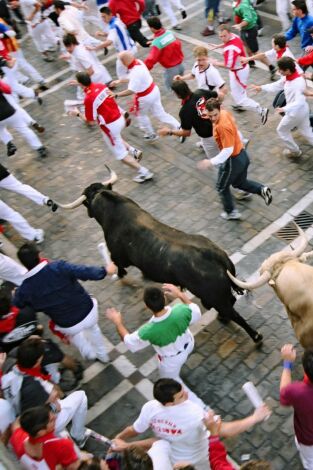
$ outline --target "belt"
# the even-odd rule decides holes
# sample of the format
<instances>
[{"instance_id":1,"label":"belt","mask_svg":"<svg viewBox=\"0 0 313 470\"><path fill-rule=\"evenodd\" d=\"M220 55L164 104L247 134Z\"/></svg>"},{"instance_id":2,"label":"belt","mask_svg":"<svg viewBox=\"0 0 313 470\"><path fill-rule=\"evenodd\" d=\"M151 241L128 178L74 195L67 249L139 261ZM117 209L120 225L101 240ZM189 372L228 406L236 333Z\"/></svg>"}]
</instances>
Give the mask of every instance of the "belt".
<instances>
[{"instance_id":1,"label":"belt","mask_svg":"<svg viewBox=\"0 0 313 470\"><path fill-rule=\"evenodd\" d=\"M189 345L189 343L185 343L183 347L183 350L179 351L175 354L166 356L162 356L158 354L158 357L161 362L162 358L166 358L175 357L180 354L184 352L187 348Z\"/></svg>"},{"instance_id":2,"label":"belt","mask_svg":"<svg viewBox=\"0 0 313 470\"><path fill-rule=\"evenodd\" d=\"M246 89L247 87L247 85L243 84L240 79L238 75L238 71L240 71L246 68L246 64L244 67L238 69L232 70L230 70L234 73L236 81L242 86L242 88Z\"/></svg>"}]
</instances>

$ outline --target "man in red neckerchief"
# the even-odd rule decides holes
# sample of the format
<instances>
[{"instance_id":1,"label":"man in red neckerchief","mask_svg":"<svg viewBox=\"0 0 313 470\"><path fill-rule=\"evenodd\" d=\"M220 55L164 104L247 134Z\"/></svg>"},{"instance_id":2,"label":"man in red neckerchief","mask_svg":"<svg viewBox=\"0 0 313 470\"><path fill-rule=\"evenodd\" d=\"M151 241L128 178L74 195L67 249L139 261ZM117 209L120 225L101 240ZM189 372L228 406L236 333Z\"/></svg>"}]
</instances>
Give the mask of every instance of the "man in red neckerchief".
<instances>
[{"instance_id":1,"label":"man in red neckerchief","mask_svg":"<svg viewBox=\"0 0 313 470\"><path fill-rule=\"evenodd\" d=\"M230 89L232 97L235 102L235 106L232 107L236 110L241 111L245 108L251 109L259 114L263 125L266 123L269 111L267 108L263 107L256 101L248 97L247 92L247 87L250 69L248 65L241 63L241 57L246 57L244 44L240 37L231 32L231 27L227 25L221 25L219 28L219 37L223 44L214 45L212 44L210 48L212 50L219 48L223 48L224 62L212 59L209 61L215 66L225 68L229 70Z\"/></svg>"},{"instance_id":2,"label":"man in red neckerchief","mask_svg":"<svg viewBox=\"0 0 313 470\"><path fill-rule=\"evenodd\" d=\"M146 65L140 60L136 59L134 55L129 52L123 52L119 54L119 58L124 65L128 70L128 76L124 79L115 81L114 84L127 83L128 85L127 89L115 94L115 98L122 97L130 95L134 95L134 105L133 109L138 119L140 126L145 131L144 140L148 142L154 141L158 138L147 114L152 114L155 118L163 123L170 125L171 128L178 129L181 125L174 117L165 111L162 105L160 91L158 87L155 83Z\"/></svg>"},{"instance_id":3,"label":"man in red neckerchief","mask_svg":"<svg viewBox=\"0 0 313 470\"><path fill-rule=\"evenodd\" d=\"M280 138L284 141L287 148L283 150L283 155L293 158L299 158L302 154L302 152L294 140L292 134L292 130L296 127L298 132L306 139L311 146L313 146L313 131L310 124L310 110L304 94L306 91L306 83L304 77L297 72L296 63L291 57L283 57L277 61L279 72L283 77L276 82L260 86L250 85L257 92L262 91L278 93L283 90L286 98L286 105L275 109L275 112L285 114L277 128L277 132Z\"/></svg>"},{"instance_id":4,"label":"man in red neckerchief","mask_svg":"<svg viewBox=\"0 0 313 470\"><path fill-rule=\"evenodd\" d=\"M309 470L313 468L313 350L305 350L302 359L302 363L305 374L303 381L296 381L292 382L291 372L296 358L296 351L292 344L285 344L281 350L281 354L283 361L283 370L280 383L280 402L282 406L291 406L294 410L294 421L295 439L296 445L299 451L300 457L304 468Z\"/></svg>"},{"instance_id":5,"label":"man in red neckerchief","mask_svg":"<svg viewBox=\"0 0 313 470\"><path fill-rule=\"evenodd\" d=\"M76 74L76 79L79 85L83 88L85 95L84 105L85 107L85 117L77 110L71 113L86 120L88 122L96 121L102 131L103 138L108 147L117 160L138 171L138 174L132 179L136 182L141 183L153 177L153 173L139 163L141 159L142 153L139 149L133 147L122 138L121 133L126 125L125 118L108 87L106 85L98 83L92 83L89 75L83 71Z\"/></svg>"}]
</instances>

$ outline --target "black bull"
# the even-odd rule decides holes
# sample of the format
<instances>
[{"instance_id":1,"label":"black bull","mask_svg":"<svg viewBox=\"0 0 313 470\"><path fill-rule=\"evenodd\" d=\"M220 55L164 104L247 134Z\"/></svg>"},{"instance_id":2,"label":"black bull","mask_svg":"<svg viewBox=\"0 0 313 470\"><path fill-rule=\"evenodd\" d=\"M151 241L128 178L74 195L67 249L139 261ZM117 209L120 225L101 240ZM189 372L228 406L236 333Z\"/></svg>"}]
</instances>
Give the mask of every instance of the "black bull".
<instances>
[{"instance_id":1,"label":"black bull","mask_svg":"<svg viewBox=\"0 0 313 470\"><path fill-rule=\"evenodd\" d=\"M156 282L169 283L186 288L200 299L206 309L215 308L219 315L219 319L226 323L231 320L243 328L256 343L261 343L262 335L252 329L233 307L236 300L231 288L242 295L243 291L230 281L226 271L229 270L235 277L235 266L224 251L204 236L184 233L160 222L138 206L134 201L111 190L111 185L96 183L89 186L84 192L86 199L83 203L87 208L89 216L96 219L102 228L104 233L105 239L113 261L117 265L119 278L126 275L126 268L132 265L140 269L144 276Z\"/></svg>"}]
</instances>

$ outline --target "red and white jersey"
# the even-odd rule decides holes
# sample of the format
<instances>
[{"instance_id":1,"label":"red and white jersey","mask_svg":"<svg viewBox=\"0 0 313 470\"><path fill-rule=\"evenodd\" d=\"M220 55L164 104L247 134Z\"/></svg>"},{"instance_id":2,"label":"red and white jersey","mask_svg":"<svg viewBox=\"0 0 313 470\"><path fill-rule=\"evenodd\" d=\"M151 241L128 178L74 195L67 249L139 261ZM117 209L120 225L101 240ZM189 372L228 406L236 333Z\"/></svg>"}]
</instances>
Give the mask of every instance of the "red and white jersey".
<instances>
[{"instance_id":1,"label":"red and white jersey","mask_svg":"<svg viewBox=\"0 0 313 470\"><path fill-rule=\"evenodd\" d=\"M85 108L85 116L88 121L98 121L99 124L104 125L111 123L115 121L120 118L121 114L119 107L114 98L109 94L110 90L106 85L99 83L93 83L85 89L85 98L84 102Z\"/></svg>"},{"instance_id":2,"label":"red and white jersey","mask_svg":"<svg viewBox=\"0 0 313 470\"><path fill-rule=\"evenodd\" d=\"M227 68L233 71L238 70L244 68L240 61L240 57L246 57L245 49L244 48L244 44L240 37L234 34L232 34L231 38L228 42L224 44L224 48L223 52L224 58L224 63Z\"/></svg>"}]
</instances>

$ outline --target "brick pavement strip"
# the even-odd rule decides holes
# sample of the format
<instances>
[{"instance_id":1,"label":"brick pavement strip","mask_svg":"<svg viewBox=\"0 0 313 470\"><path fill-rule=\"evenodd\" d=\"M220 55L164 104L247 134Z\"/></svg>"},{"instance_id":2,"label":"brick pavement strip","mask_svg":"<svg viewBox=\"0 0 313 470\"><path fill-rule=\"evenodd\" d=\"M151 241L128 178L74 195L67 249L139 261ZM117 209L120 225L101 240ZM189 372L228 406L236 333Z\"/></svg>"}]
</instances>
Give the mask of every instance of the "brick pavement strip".
<instances>
[{"instance_id":1,"label":"brick pavement strip","mask_svg":"<svg viewBox=\"0 0 313 470\"><path fill-rule=\"evenodd\" d=\"M193 146L197 139L194 135L181 145L174 139L160 139L155 145L141 144L139 130L131 127L124 134L133 145L139 141L144 151L144 162L156 172L156 179L151 183L139 187L129 179L129 171L110 159L97 128L87 128L79 122L64 115L63 100L74 96L74 90L64 87L46 96L42 108L33 103L26 109L48 129L42 139L49 149L50 155L45 162L39 162L18 137L19 153L11 160L2 159L17 176L59 200L69 201L79 195L84 187L92 182L102 180L106 175L104 167L105 160L119 174L116 191L132 198L164 222L186 231L200 233L207 236L231 253L239 251L245 243L279 217L311 189L313 150L305 146L305 153L300 162L285 161L281 155L282 145L275 132L278 118L272 114L266 127L261 127L257 117L248 112L236 116L245 136L252 137L249 150L252 159L251 176L267 182L273 187L274 199L272 206L266 208L258 197L241 206L245 221L233 224L219 220L220 206L214 187L215 176L210 173L199 173L194 165L203 155ZM247 434L226 442L231 455L238 461L243 453L270 458L276 470L301 468L293 443L293 431L290 410L282 410L278 404L278 380L280 372L278 349L285 341L294 341L294 336L282 306L266 287L255 294L255 302L263 307L260 311L250 301L240 300L237 309L265 335L264 347L257 351L243 331L234 325L222 326L216 321L197 334L195 352L189 359L183 371L183 378L219 413L228 420L247 414L251 409L240 388L245 381L253 377L260 390L274 401L274 414L270 421ZM90 410L91 426L110 437L133 420L145 399L141 393L133 388L133 384L144 384L143 377L154 378L152 351L148 350L139 355L125 354L126 358L142 371L132 372L127 382L114 365L94 367L89 379L83 386L87 391L91 404L99 405L97 414L95 406ZM46 230L46 241L43 245L44 254L52 258L64 257L73 262L100 263L96 245L102 238L101 230L94 220L88 218L84 207L69 213L59 211L53 215L19 197L5 193L3 198L23 213L31 223ZM136 269L130 268L129 273L140 287L136 288L109 281L102 283L86 283L87 288L98 298L100 304L101 326L112 345L112 357L118 362L124 353L113 346L119 343L115 330L103 317L103 312L107 306L116 305L125 313L127 326L133 330L148 318L141 299L144 284ZM240 273L252 273L265 256L280 242L272 238L246 257L239 263ZM184 34L201 39L199 34L203 21L201 11L192 20L184 22ZM26 40L26 54L45 75L57 72L53 64L44 64L31 53L30 41ZM179 108L179 101L167 93L164 103L166 108L176 115ZM262 83L268 81L268 74L261 70L251 72L251 82ZM188 68L192 65L192 44L184 43ZM161 69L157 67L153 73L164 92ZM260 100L270 106L272 96L261 95ZM269 46L269 36L260 40L262 49ZM114 62L108 64L109 70L114 73ZM273 24L268 22L268 30L273 31ZM16 243L21 244L21 238L14 236ZM119 399L114 398L116 385Z\"/></svg>"}]
</instances>

